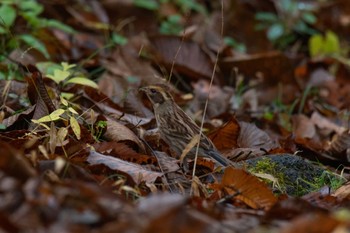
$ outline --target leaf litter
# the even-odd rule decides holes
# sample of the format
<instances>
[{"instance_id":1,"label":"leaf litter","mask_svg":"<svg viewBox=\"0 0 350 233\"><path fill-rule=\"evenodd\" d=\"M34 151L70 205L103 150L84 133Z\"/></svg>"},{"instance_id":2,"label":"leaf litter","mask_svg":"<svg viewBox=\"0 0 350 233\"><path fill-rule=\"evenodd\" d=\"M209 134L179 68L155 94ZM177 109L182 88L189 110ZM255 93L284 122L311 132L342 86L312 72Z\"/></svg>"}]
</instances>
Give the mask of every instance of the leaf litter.
<instances>
[{"instance_id":1,"label":"leaf litter","mask_svg":"<svg viewBox=\"0 0 350 233\"><path fill-rule=\"evenodd\" d=\"M280 5L269 1L255 4L237 0L226 2L222 9L219 2L190 0L188 5L179 1L137 1L139 5L131 1L74 1L70 4L41 2L43 13L50 21L45 21L50 27L39 28L35 34L43 42L32 48L17 47L8 53L6 63L1 57L0 70L10 80L14 71L18 72L20 80L1 81L0 182L0 228L5 232L258 232L266 231L285 232L345 232L349 225L349 126L349 73L347 57L336 48L333 55L329 53L337 38L344 40L348 33L345 29L350 6L347 1L335 1L327 4L318 1L315 13L318 19L316 25L306 25L332 36L332 41L313 39L314 43L325 43L326 49L306 54L308 42L305 36L296 37L294 41L286 41L288 49L281 49L261 31L254 29L256 23L255 12L276 12L281 10ZM240 167L222 168L205 159L198 160L195 178L183 171L180 160L157 135L154 115L147 100L138 91L139 87L160 83L168 85L177 103L198 123L202 118L205 101L210 100L204 124L204 131L222 154ZM15 25L8 21L9 30L30 42L24 31L26 18L18 17ZM6 4L2 9L9 8L13 14L12 4ZM58 64L44 66L43 61ZM211 76L214 84L209 91ZM329 17L336 12L340 17ZM313 51L320 45L312 44ZM216 62L216 51L221 52ZM224 32L219 31L223 22ZM172 30L181 28L181 33ZM188 166L193 170L193 161ZM74 32L63 25L74 28Z\"/></svg>"}]
</instances>

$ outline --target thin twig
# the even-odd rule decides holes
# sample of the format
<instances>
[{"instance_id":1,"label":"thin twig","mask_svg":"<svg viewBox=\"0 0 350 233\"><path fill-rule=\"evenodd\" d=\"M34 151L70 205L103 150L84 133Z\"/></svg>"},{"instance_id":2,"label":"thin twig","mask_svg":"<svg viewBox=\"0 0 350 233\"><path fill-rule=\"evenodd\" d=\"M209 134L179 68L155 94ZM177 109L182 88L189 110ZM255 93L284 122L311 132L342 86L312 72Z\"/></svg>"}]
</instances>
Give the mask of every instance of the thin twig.
<instances>
[{"instance_id":1,"label":"thin twig","mask_svg":"<svg viewBox=\"0 0 350 233\"><path fill-rule=\"evenodd\" d=\"M220 46L217 51L215 60L212 74L209 86L209 90L208 95L206 100L202 118L201 122L200 131L200 138L202 137L203 132L203 127L207 110L208 103L213 81L215 76L216 69L220 53ZM199 149L200 141L200 139L198 143L199 144L197 144L195 156L193 169L192 176L192 181L195 176L197 162ZM223 0L221 0L221 29L220 33L222 37L223 34L224 20L224 7ZM190 195L192 195L192 185L191 188Z\"/></svg>"}]
</instances>

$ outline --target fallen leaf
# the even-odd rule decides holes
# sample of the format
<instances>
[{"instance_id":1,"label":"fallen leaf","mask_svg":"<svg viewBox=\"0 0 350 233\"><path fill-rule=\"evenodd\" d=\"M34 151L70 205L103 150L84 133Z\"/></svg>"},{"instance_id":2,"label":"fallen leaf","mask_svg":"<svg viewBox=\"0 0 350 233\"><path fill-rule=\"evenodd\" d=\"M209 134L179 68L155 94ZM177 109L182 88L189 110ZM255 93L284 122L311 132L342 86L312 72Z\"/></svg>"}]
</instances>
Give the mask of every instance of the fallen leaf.
<instances>
[{"instance_id":1,"label":"fallen leaf","mask_svg":"<svg viewBox=\"0 0 350 233\"><path fill-rule=\"evenodd\" d=\"M256 177L241 169L236 169L231 167L227 167L225 171L221 184L223 185L223 189L230 195L233 195L234 199L240 200L252 208L257 209L263 208L264 209L268 209L272 207L277 201L277 199L269 188L261 181Z\"/></svg>"},{"instance_id":2,"label":"fallen leaf","mask_svg":"<svg viewBox=\"0 0 350 233\"><path fill-rule=\"evenodd\" d=\"M316 135L316 128L313 122L306 116L302 114L298 114L300 115L295 115L292 117L293 127L293 133L294 133L296 138L307 138L311 139L315 137Z\"/></svg>"},{"instance_id":3,"label":"fallen leaf","mask_svg":"<svg viewBox=\"0 0 350 233\"><path fill-rule=\"evenodd\" d=\"M219 151L230 150L238 147L237 143L239 136L241 128L240 125L236 119L236 118L232 117L228 122L218 129L210 133L208 136L212 141L216 147Z\"/></svg>"},{"instance_id":4,"label":"fallen leaf","mask_svg":"<svg viewBox=\"0 0 350 233\"><path fill-rule=\"evenodd\" d=\"M258 128L255 124L243 122L239 122L240 128L240 132L238 140L238 146L242 148L248 148L263 149L267 151L278 147L278 143L273 141L266 132Z\"/></svg>"},{"instance_id":5,"label":"fallen leaf","mask_svg":"<svg viewBox=\"0 0 350 233\"><path fill-rule=\"evenodd\" d=\"M105 138L111 141L117 141L115 142L126 141L130 141L136 144L141 150L141 151L145 151L143 144L139 139L130 129L116 121L111 119L112 118L107 118L107 129L104 135Z\"/></svg>"},{"instance_id":6,"label":"fallen leaf","mask_svg":"<svg viewBox=\"0 0 350 233\"><path fill-rule=\"evenodd\" d=\"M87 162L88 162L92 165L102 164L110 168L110 169L124 172L128 174L133 178L136 183L141 183L139 182L145 181L148 183L153 183L157 178L162 176L164 174L163 173L151 171L145 169L141 166L137 164L131 163L125 161L111 156L107 156L99 153L97 152L91 151L89 157L88 155Z\"/></svg>"}]
</instances>

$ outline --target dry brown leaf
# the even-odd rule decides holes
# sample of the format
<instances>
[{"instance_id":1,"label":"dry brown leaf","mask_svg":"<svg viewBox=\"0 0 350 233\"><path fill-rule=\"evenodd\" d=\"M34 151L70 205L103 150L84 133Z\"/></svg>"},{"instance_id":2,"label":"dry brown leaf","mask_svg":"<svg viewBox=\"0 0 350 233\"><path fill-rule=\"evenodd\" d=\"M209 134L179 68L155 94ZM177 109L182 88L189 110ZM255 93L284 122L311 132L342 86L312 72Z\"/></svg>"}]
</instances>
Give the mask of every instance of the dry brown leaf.
<instances>
[{"instance_id":1,"label":"dry brown leaf","mask_svg":"<svg viewBox=\"0 0 350 233\"><path fill-rule=\"evenodd\" d=\"M178 163L178 160L168 155L164 152L158 151L154 151L154 154L157 158L158 162L162 172L166 173L173 172L180 170L180 167Z\"/></svg>"},{"instance_id":2,"label":"dry brown leaf","mask_svg":"<svg viewBox=\"0 0 350 233\"><path fill-rule=\"evenodd\" d=\"M328 119L317 112L316 111L312 113L311 117L311 121L319 128L324 130L333 131L339 134L343 133L346 129L334 123Z\"/></svg>"},{"instance_id":3,"label":"dry brown leaf","mask_svg":"<svg viewBox=\"0 0 350 233\"><path fill-rule=\"evenodd\" d=\"M108 141L110 142L102 142L96 143L92 145L95 149L96 151L105 155L111 155L111 156L119 158L126 161L143 165L145 164L157 166L157 161L155 157L139 153L133 149L128 145L126 143L113 141Z\"/></svg>"},{"instance_id":4,"label":"dry brown leaf","mask_svg":"<svg viewBox=\"0 0 350 233\"><path fill-rule=\"evenodd\" d=\"M8 128L22 120L26 120L25 119L30 117L33 113L36 107L36 105L34 105L29 107L24 111L19 113L8 117L3 120L2 123L3 124Z\"/></svg>"},{"instance_id":5,"label":"dry brown leaf","mask_svg":"<svg viewBox=\"0 0 350 233\"><path fill-rule=\"evenodd\" d=\"M316 128L313 122L306 116L302 114L298 114L300 115L295 115L292 117L293 125L293 131L295 135L296 138L308 138L310 139L315 137L316 135Z\"/></svg>"},{"instance_id":6,"label":"dry brown leaf","mask_svg":"<svg viewBox=\"0 0 350 233\"><path fill-rule=\"evenodd\" d=\"M338 135L336 135L333 140L332 140L328 150L328 152L330 152L333 154L341 153L350 148L350 131L346 131Z\"/></svg>"},{"instance_id":7,"label":"dry brown leaf","mask_svg":"<svg viewBox=\"0 0 350 233\"><path fill-rule=\"evenodd\" d=\"M7 143L0 141L0 170L1 170L7 174L16 178L23 182L24 182L28 179L36 175L36 171L35 170L24 155L19 151L18 151L13 148Z\"/></svg>"},{"instance_id":8,"label":"dry brown leaf","mask_svg":"<svg viewBox=\"0 0 350 233\"><path fill-rule=\"evenodd\" d=\"M158 36L156 37L152 37L151 40L152 45L155 52L156 62L161 64L170 70L173 65L176 71L181 74L186 75L194 79L206 78L208 79L212 76L213 70L213 65L210 59L207 54L203 51L199 45L195 42L187 40L183 40L183 38L175 36Z\"/></svg>"},{"instance_id":9,"label":"dry brown leaf","mask_svg":"<svg viewBox=\"0 0 350 233\"><path fill-rule=\"evenodd\" d=\"M223 185L226 192L231 195L234 195L236 199L240 200L252 208L257 209L261 208L268 209L272 207L277 201L277 199L269 188L264 183L254 176L242 169L236 169L231 167L227 167L225 171L221 184Z\"/></svg>"},{"instance_id":10,"label":"dry brown leaf","mask_svg":"<svg viewBox=\"0 0 350 233\"><path fill-rule=\"evenodd\" d=\"M299 198L286 198L285 196L285 198L276 203L271 209L266 212L265 219L268 220L273 220L271 221L278 219L285 220L289 220L297 217L307 213L316 212L326 212L325 210L315 206L303 199Z\"/></svg>"},{"instance_id":11,"label":"dry brown leaf","mask_svg":"<svg viewBox=\"0 0 350 233\"><path fill-rule=\"evenodd\" d=\"M272 140L266 132L260 129L253 124L244 122L239 122L240 128L241 128L238 140L238 146L242 148L247 148L264 149L267 151L274 148L278 147L277 143Z\"/></svg>"},{"instance_id":12,"label":"dry brown leaf","mask_svg":"<svg viewBox=\"0 0 350 233\"><path fill-rule=\"evenodd\" d=\"M340 199L340 200L344 200L345 198L350 199L350 182L347 182L347 183L341 186L341 187L337 189L333 195L334 196Z\"/></svg>"},{"instance_id":13,"label":"dry brown leaf","mask_svg":"<svg viewBox=\"0 0 350 233\"><path fill-rule=\"evenodd\" d=\"M126 141L130 141L134 142L144 153L145 149L144 146L137 136L128 128L125 126L115 121L110 118L107 118L107 129L105 135L104 133L104 137L111 141L117 141L115 142Z\"/></svg>"},{"instance_id":14,"label":"dry brown leaf","mask_svg":"<svg viewBox=\"0 0 350 233\"><path fill-rule=\"evenodd\" d=\"M349 162L350 160L350 131L346 131L339 135L336 135L332 141L331 141L330 145L326 148L326 153L327 151L328 155L337 160L345 162Z\"/></svg>"},{"instance_id":15,"label":"dry brown leaf","mask_svg":"<svg viewBox=\"0 0 350 233\"><path fill-rule=\"evenodd\" d=\"M232 116L231 120L224 125L218 129L210 133L208 136L212 141L216 147L219 151L230 150L233 148L237 148L237 141L239 137L240 131L240 125L237 120L233 117Z\"/></svg>"},{"instance_id":16,"label":"dry brown leaf","mask_svg":"<svg viewBox=\"0 0 350 233\"><path fill-rule=\"evenodd\" d=\"M177 195L164 193L162 194L157 194L141 200L138 208L140 214L137 216L142 216L143 229L135 232L146 232L150 233L155 232L162 232L166 233L177 232L191 233L208 232L221 232L222 228L222 224L217 220L202 211L189 207L186 203L188 200L181 195Z\"/></svg>"},{"instance_id":17,"label":"dry brown leaf","mask_svg":"<svg viewBox=\"0 0 350 233\"><path fill-rule=\"evenodd\" d=\"M326 233L333 232L333 231L336 227L340 225L340 222L333 218L327 214L315 213L310 213L312 214L307 214L301 215L299 216L284 227L282 228L280 232L283 233L296 233L294 232L303 233Z\"/></svg>"},{"instance_id":18,"label":"dry brown leaf","mask_svg":"<svg viewBox=\"0 0 350 233\"><path fill-rule=\"evenodd\" d=\"M263 79L264 83L269 84L275 84L283 80L290 83L290 80L294 80L293 77L293 65L291 60L279 51L264 52L266 53L252 54L248 55L244 58L236 56L231 58L227 58L218 63L221 67L223 72L228 75L232 74L233 68L238 69L239 73L249 77L256 77L258 73Z\"/></svg>"},{"instance_id":19,"label":"dry brown leaf","mask_svg":"<svg viewBox=\"0 0 350 233\"><path fill-rule=\"evenodd\" d=\"M117 170L124 172L128 174L133 178L136 183L141 183L139 182L145 181L148 183L153 183L157 178L162 176L164 174L163 173L151 171L145 169L141 166L137 164L131 163L125 161L111 156L107 156L94 151L91 151L89 157L88 155L87 162L88 162L92 165L102 164L110 168L110 169Z\"/></svg>"},{"instance_id":20,"label":"dry brown leaf","mask_svg":"<svg viewBox=\"0 0 350 233\"><path fill-rule=\"evenodd\" d=\"M217 85L212 85L209 93L209 81L201 79L197 82L192 84L193 88L194 88L193 92L194 96L193 100L191 101L188 109L193 115L197 115L198 113L203 111L206 102L209 94L209 99L206 114L206 116L209 120L213 117L217 116L226 112L229 106L230 98L233 95L234 91L231 87L221 87Z\"/></svg>"}]
</instances>

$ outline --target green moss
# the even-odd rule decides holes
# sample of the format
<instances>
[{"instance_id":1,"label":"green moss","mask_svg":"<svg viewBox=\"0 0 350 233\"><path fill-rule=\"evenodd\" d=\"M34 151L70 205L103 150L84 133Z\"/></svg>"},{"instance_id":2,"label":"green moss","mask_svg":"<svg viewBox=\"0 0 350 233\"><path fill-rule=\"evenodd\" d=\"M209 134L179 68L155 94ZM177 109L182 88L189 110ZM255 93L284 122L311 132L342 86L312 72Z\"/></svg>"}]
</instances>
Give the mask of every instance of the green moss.
<instances>
[{"instance_id":1,"label":"green moss","mask_svg":"<svg viewBox=\"0 0 350 233\"><path fill-rule=\"evenodd\" d=\"M330 190L335 190L342 186L342 184L347 180L342 176L337 174L330 171L325 170L320 176L316 177L314 177L314 182L308 182L304 180L301 179L301 181L306 183L311 187L311 191L317 191L323 187L328 186L332 189Z\"/></svg>"},{"instance_id":2,"label":"green moss","mask_svg":"<svg viewBox=\"0 0 350 233\"><path fill-rule=\"evenodd\" d=\"M286 155L270 155L256 158L246 161L250 172L254 173L272 187L273 191L277 194L286 193L292 196L302 196L311 192L318 191L324 186L328 186L333 190L335 190L343 184L345 180L342 176L324 169L323 167L312 163L297 156L285 154Z\"/></svg>"},{"instance_id":3,"label":"green moss","mask_svg":"<svg viewBox=\"0 0 350 233\"><path fill-rule=\"evenodd\" d=\"M271 186L273 190L276 194L281 194L286 192L286 181L284 173L283 173L276 163L271 160L271 158L266 157L256 162L255 166L248 169L251 172L256 174L260 174L258 176L264 180L267 184L271 185ZM273 176L270 178L262 178L264 175L268 175Z\"/></svg>"}]
</instances>

